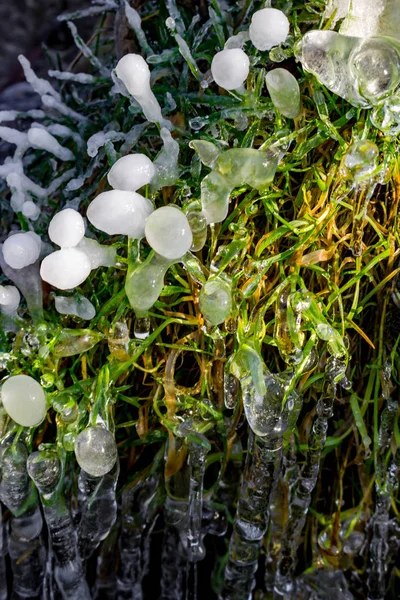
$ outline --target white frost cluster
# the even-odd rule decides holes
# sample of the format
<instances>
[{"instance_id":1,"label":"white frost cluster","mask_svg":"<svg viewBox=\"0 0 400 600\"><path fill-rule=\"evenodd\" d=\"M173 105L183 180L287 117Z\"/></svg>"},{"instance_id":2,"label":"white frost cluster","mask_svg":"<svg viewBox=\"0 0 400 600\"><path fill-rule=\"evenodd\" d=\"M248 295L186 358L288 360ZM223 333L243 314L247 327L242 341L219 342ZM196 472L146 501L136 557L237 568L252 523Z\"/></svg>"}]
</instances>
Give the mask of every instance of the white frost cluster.
<instances>
[{"instance_id":1,"label":"white frost cluster","mask_svg":"<svg viewBox=\"0 0 400 600\"><path fill-rule=\"evenodd\" d=\"M250 62L248 57L244 51L240 48L231 48L229 49L225 49L214 55L211 66L211 72L216 83L222 88L228 90L234 90L241 87L249 74Z\"/></svg>"},{"instance_id":2,"label":"white frost cluster","mask_svg":"<svg viewBox=\"0 0 400 600\"><path fill-rule=\"evenodd\" d=\"M41 248L41 241L39 236L33 232L20 232L15 234L11 234L5 241L2 248L3 256L6 263L13 269L21 269L32 264L38 260Z\"/></svg>"},{"instance_id":3,"label":"white frost cluster","mask_svg":"<svg viewBox=\"0 0 400 600\"><path fill-rule=\"evenodd\" d=\"M265 8L257 11L253 14L249 30L250 39L253 44L258 50L263 51L268 50L284 42L287 38L289 31L289 22L285 14L280 10L272 8Z\"/></svg>"},{"instance_id":4,"label":"white frost cluster","mask_svg":"<svg viewBox=\"0 0 400 600\"><path fill-rule=\"evenodd\" d=\"M9 315L15 313L19 305L20 301L20 294L18 290L15 286L4 286L0 285L0 308L3 313Z\"/></svg>"}]
</instances>

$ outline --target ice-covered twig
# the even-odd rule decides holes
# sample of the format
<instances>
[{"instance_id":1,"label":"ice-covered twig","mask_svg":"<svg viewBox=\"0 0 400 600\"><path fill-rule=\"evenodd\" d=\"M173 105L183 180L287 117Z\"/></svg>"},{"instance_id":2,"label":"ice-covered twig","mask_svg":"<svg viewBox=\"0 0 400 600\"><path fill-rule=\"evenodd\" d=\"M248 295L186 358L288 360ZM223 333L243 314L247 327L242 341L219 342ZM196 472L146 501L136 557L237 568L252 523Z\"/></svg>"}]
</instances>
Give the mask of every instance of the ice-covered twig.
<instances>
[{"instance_id":1,"label":"ice-covered twig","mask_svg":"<svg viewBox=\"0 0 400 600\"><path fill-rule=\"evenodd\" d=\"M31 86L33 90L41 96L45 95L49 95L59 101L61 100L60 95L47 80L37 77L32 68L29 61L26 57L21 54L17 57L24 71L24 74L27 81Z\"/></svg>"},{"instance_id":2,"label":"ice-covered twig","mask_svg":"<svg viewBox=\"0 0 400 600\"><path fill-rule=\"evenodd\" d=\"M151 55L154 53L141 26L141 19L139 14L136 9L129 5L128 0L124 0L125 10L125 14L129 24L135 33L140 46L146 55Z\"/></svg>"},{"instance_id":3,"label":"ice-covered twig","mask_svg":"<svg viewBox=\"0 0 400 600\"><path fill-rule=\"evenodd\" d=\"M42 149L53 154L61 160L66 161L74 160L74 155L71 150L60 145L58 141L45 129L41 127L31 127L28 132L27 136L30 146L37 149Z\"/></svg>"},{"instance_id":4,"label":"ice-covered twig","mask_svg":"<svg viewBox=\"0 0 400 600\"><path fill-rule=\"evenodd\" d=\"M125 139L125 135L121 132L113 131L109 131L105 132L101 131L94 134L88 139L87 144L87 152L89 156L93 158L93 157L97 156L99 149L104 146L110 141L114 142L117 141L121 141Z\"/></svg>"},{"instance_id":5,"label":"ice-covered twig","mask_svg":"<svg viewBox=\"0 0 400 600\"><path fill-rule=\"evenodd\" d=\"M73 37L76 46L95 68L100 72L103 77L109 78L110 74L108 70L94 54L90 48L84 43L82 39L79 35L77 29L75 25L72 21L68 21L67 23Z\"/></svg>"},{"instance_id":6,"label":"ice-covered twig","mask_svg":"<svg viewBox=\"0 0 400 600\"><path fill-rule=\"evenodd\" d=\"M74 73L66 71L53 70L49 70L48 73L49 76L62 81L71 81L77 83L92 85L98 82L98 78L92 75L85 73Z\"/></svg>"},{"instance_id":7,"label":"ice-covered twig","mask_svg":"<svg viewBox=\"0 0 400 600\"><path fill-rule=\"evenodd\" d=\"M56 98L48 94L44 94L42 97L42 101L45 107L54 110L67 117L74 121L81 123L88 123L89 119L83 115L77 112L70 108L65 104Z\"/></svg>"},{"instance_id":8,"label":"ice-covered twig","mask_svg":"<svg viewBox=\"0 0 400 600\"><path fill-rule=\"evenodd\" d=\"M118 9L118 4L112 0L105 0L107 1L97 3L87 8L71 12L61 14L57 17L59 21L70 21L93 16L101 14L110 11L114 11Z\"/></svg>"}]
</instances>

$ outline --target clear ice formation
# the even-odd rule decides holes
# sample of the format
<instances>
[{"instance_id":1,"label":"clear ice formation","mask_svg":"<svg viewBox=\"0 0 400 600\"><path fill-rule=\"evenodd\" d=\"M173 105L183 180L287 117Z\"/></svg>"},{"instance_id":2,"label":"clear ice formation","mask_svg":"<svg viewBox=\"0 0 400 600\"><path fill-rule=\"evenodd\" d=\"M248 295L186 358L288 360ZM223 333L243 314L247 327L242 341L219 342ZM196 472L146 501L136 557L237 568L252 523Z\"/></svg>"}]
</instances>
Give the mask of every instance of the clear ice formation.
<instances>
[{"instance_id":1,"label":"clear ice formation","mask_svg":"<svg viewBox=\"0 0 400 600\"><path fill-rule=\"evenodd\" d=\"M64 248L54 252L44 258L40 268L40 275L42 279L58 289L65 290L73 289L85 281L91 270L91 262L87 255L82 251L75 248Z\"/></svg>"},{"instance_id":2,"label":"clear ice formation","mask_svg":"<svg viewBox=\"0 0 400 600\"><path fill-rule=\"evenodd\" d=\"M356 182L368 178L374 171L377 167L377 160L379 156L379 150L376 144L368 140L360 140L353 143L349 148L345 156L344 165L352 180Z\"/></svg>"},{"instance_id":3,"label":"clear ice formation","mask_svg":"<svg viewBox=\"0 0 400 600\"><path fill-rule=\"evenodd\" d=\"M145 233L146 239L150 246L161 256L168 259L173 260L181 258L190 248L192 244L192 234L189 223L184 213L178 207L172 206L165 206L155 210L147 219L145 225Z\"/></svg>"},{"instance_id":4,"label":"clear ice formation","mask_svg":"<svg viewBox=\"0 0 400 600\"><path fill-rule=\"evenodd\" d=\"M154 123L158 123L164 127L171 128L171 123L162 117L161 108L151 89L150 82L150 70L144 58L137 54L127 54L120 59L115 69L117 76L123 83L128 91L140 105L147 120Z\"/></svg>"},{"instance_id":5,"label":"clear ice formation","mask_svg":"<svg viewBox=\"0 0 400 600\"><path fill-rule=\"evenodd\" d=\"M80 295L77 297L73 296L69 297L59 296L55 297L55 306L58 313L66 315L73 315L85 320L90 320L94 318L96 311L92 303L86 298Z\"/></svg>"},{"instance_id":6,"label":"clear ice formation","mask_svg":"<svg viewBox=\"0 0 400 600\"><path fill-rule=\"evenodd\" d=\"M281 68L277 68L268 72L266 76L266 85L272 101L274 105L281 114L289 118L295 118L299 116L300 110L300 89L296 79L288 70Z\"/></svg>"},{"instance_id":7,"label":"clear ice formation","mask_svg":"<svg viewBox=\"0 0 400 600\"><path fill-rule=\"evenodd\" d=\"M132 271L132 273L128 272L125 284L125 291L131 305L138 317L146 315L148 311L154 304L157 300L163 288L165 274L174 261L163 257L154 253L142 264Z\"/></svg>"},{"instance_id":8,"label":"clear ice formation","mask_svg":"<svg viewBox=\"0 0 400 600\"><path fill-rule=\"evenodd\" d=\"M296 56L302 64L305 70L315 75L318 80L330 90L346 100L354 106L366 108L380 103L396 90L400 82L400 47L391 39L382 37L362 38L345 36L333 31L308 31L296 47Z\"/></svg>"},{"instance_id":9,"label":"clear ice formation","mask_svg":"<svg viewBox=\"0 0 400 600\"><path fill-rule=\"evenodd\" d=\"M152 162L146 155L137 153L139 154L131 154L121 157L111 168L107 176L108 181L112 188L116 190L131 191L136 191L142 187L150 183L156 171Z\"/></svg>"},{"instance_id":10,"label":"clear ice formation","mask_svg":"<svg viewBox=\"0 0 400 600\"><path fill-rule=\"evenodd\" d=\"M179 176L178 158L179 156L179 144L173 138L169 130L165 127L162 127L160 133L163 143L163 147L153 163L156 170L151 182L151 191L155 192L165 186L169 186L175 183Z\"/></svg>"},{"instance_id":11,"label":"clear ice formation","mask_svg":"<svg viewBox=\"0 0 400 600\"><path fill-rule=\"evenodd\" d=\"M41 248L41 241L39 236L33 232L20 232L9 236L5 241L2 247L3 256L6 263L13 269L21 269L34 263L38 260Z\"/></svg>"},{"instance_id":12,"label":"clear ice formation","mask_svg":"<svg viewBox=\"0 0 400 600\"><path fill-rule=\"evenodd\" d=\"M70 208L59 211L51 220L48 228L48 234L51 241L62 248L67 248L76 246L83 238L85 231L85 225L82 217L77 211Z\"/></svg>"},{"instance_id":13,"label":"clear ice formation","mask_svg":"<svg viewBox=\"0 0 400 600\"><path fill-rule=\"evenodd\" d=\"M285 14L280 10L273 8L264 8L254 13L252 17L249 32L250 40L257 49L261 51L269 50L273 47L285 42L289 32L289 22Z\"/></svg>"},{"instance_id":14,"label":"clear ice formation","mask_svg":"<svg viewBox=\"0 0 400 600\"><path fill-rule=\"evenodd\" d=\"M280 148L273 146L264 151L247 148L235 148L227 150L221 153L218 148L208 141L198 140L190 143L190 147L194 148L203 164L213 169L201 182L201 199L202 209L208 224L223 222L228 214L230 195L233 189L243 185L247 185L260 191L266 188L273 180L278 165L283 153Z\"/></svg>"},{"instance_id":15,"label":"clear ice formation","mask_svg":"<svg viewBox=\"0 0 400 600\"><path fill-rule=\"evenodd\" d=\"M4 286L0 285L0 309L4 314L11 315L17 311L20 301L20 294L18 290L15 286Z\"/></svg>"},{"instance_id":16,"label":"clear ice formation","mask_svg":"<svg viewBox=\"0 0 400 600\"><path fill-rule=\"evenodd\" d=\"M192 244L190 249L192 252L196 252L202 249L206 243L207 235L207 222L206 217L201 210L190 210L186 213L186 217L189 223L190 228L192 232Z\"/></svg>"},{"instance_id":17,"label":"clear ice formation","mask_svg":"<svg viewBox=\"0 0 400 600\"><path fill-rule=\"evenodd\" d=\"M107 474L115 465L118 457L116 444L113 435L106 429L102 427L88 427L79 434L75 443L75 453L76 459L79 465L85 472L94 477L100 477Z\"/></svg>"},{"instance_id":18,"label":"clear ice formation","mask_svg":"<svg viewBox=\"0 0 400 600\"><path fill-rule=\"evenodd\" d=\"M214 55L211 66L212 75L217 85L226 90L234 90L240 88L248 77L250 65L249 59L245 52L240 48L234 48L230 49L225 49Z\"/></svg>"},{"instance_id":19,"label":"clear ice formation","mask_svg":"<svg viewBox=\"0 0 400 600\"><path fill-rule=\"evenodd\" d=\"M231 284L223 278L213 278L208 280L202 288L199 298L199 306L207 321L212 325L218 325L223 323L232 314L232 295Z\"/></svg>"},{"instance_id":20,"label":"clear ice formation","mask_svg":"<svg viewBox=\"0 0 400 600\"><path fill-rule=\"evenodd\" d=\"M145 223L146 219L154 210L151 201L133 191L111 190L100 194L92 201L87 210L87 217L92 224L98 229L112 235L120 234L129 236L134 239L141 239L144 235Z\"/></svg>"},{"instance_id":21,"label":"clear ice formation","mask_svg":"<svg viewBox=\"0 0 400 600\"><path fill-rule=\"evenodd\" d=\"M37 425L42 421L45 416L47 411L45 394L43 389L39 383L31 377L26 375L20 374L8 378L3 384L1 390L1 400L8 415L17 423L25 427L32 427Z\"/></svg>"},{"instance_id":22,"label":"clear ice formation","mask_svg":"<svg viewBox=\"0 0 400 600\"><path fill-rule=\"evenodd\" d=\"M102 333L88 329L63 329L58 336L52 352L55 358L58 358L77 355L89 350L102 340L104 336Z\"/></svg>"}]
</instances>

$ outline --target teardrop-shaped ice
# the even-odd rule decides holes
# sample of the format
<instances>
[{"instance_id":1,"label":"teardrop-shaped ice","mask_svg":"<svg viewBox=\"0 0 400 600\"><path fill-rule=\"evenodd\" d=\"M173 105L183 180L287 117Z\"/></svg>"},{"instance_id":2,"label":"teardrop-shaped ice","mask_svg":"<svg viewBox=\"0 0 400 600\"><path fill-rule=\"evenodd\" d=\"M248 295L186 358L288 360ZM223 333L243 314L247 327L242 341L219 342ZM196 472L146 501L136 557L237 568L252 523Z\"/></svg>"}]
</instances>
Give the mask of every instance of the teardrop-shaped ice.
<instances>
[{"instance_id":1,"label":"teardrop-shaped ice","mask_svg":"<svg viewBox=\"0 0 400 600\"><path fill-rule=\"evenodd\" d=\"M266 84L273 103L281 114L289 118L296 118L300 112L300 91L298 83L296 79L288 70L281 68L277 68L268 72L266 76Z\"/></svg>"},{"instance_id":2,"label":"teardrop-shaped ice","mask_svg":"<svg viewBox=\"0 0 400 600\"><path fill-rule=\"evenodd\" d=\"M67 208L55 214L55 215L50 222L48 230L49 237L52 242L63 248L74 247L80 242L84 235L85 231L85 225L82 217L79 212L71 208Z\"/></svg>"},{"instance_id":3,"label":"teardrop-shaped ice","mask_svg":"<svg viewBox=\"0 0 400 600\"><path fill-rule=\"evenodd\" d=\"M82 283L89 276L91 269L91 264L89 259L85 253L75 248L64 248L47 256L43 261L40 268L40 275L42 279L57 288L62 290L73 289Z\"/></svg>"},{"instance_id":4,"label":"teardrop-shaped ice","mask_svg":"<svg viewBox=\"0 0 400 600\"><path fill-rule=\"evenodd\" d=\"M133 271L132 274L128 274L125 285L125 291L131 305L137 316L144 316L158 299L163 287L166 272L173 262L155 253L152 257Z\"/></svg>"},{"instance_id":5,"label":"teardrop-shaped ice","mask_svg":"<svg viewBox=\"0 0 400 600\"><path fill-rule=\"evenodd\" d=\"M289 22L285 14L280 10L273 8L265 8L257 11L253 14L249 30L250 40L257 49L263 51L268 50L284 42L288 36L289 30Z\"/></svg>"},{"instance_id":6,"label":"teardrop-shaped ice","mask_svg":"<svg viewBox=\"0 0 400 600\"><path fill-rule=\"evenodd\" d=\"M223 323L231 315L232 309L232 296L231 287L228 282L220 278L216 278L208 280L200 292L199 303L200 308L208 322L212 325L217 325Z\"/></svg>"},{"instance_id":7,"label":"teardrop-shaped ice","mask_svg":"<svg viewBox=\"0 0 400 600\"><path fill-rule=\"evenodd\" d=\"M149 184L155 173L155 168L151 160L143 154L131 154L121 157L112 167L107 176L109 184L115 189L127 191L135 191L148 184Z\"/></svg>"},{"instance_id":8,"label":"teardrop-shaped ice","mask_svg":"<svg viewBox=\"0 0 400 600\"><path fill-rule=\"evenodd\" d=\"M183 256L190 248L192 244L192 233L186 215L176 207L172 206L165 206L154 211L146 220L145 231L146 239L150 246L160 255L169 259L177 259Z\"/></svg>"},{"instance_id":9,"label":"teardrop-shaped ice","mask_svg":"<svg viewBox=\"0 0 400 600\"><path fill-rule=\"evenodd\" d=\"M212 75L216 83L221 87L227 90L239 89L246 79L249 73L250 63L249 58L243 50L239 48L234 48L232 49L225 49L214 55L211 66Z\"/></svg>"},{"instance_id":10,"label":"teardrop-shaped ice","mask_svg":"<svg viewBox=\"0 0 400 600\"><path fill-rule=\"evenodd\" d=\"M151 201L147 199L135 192L116 190L100 193L90 204L87 211L87 216L90 222L98 229L112 235L118 234L127 235L132 238L137 239L144 237L144 231L146 218L152 213L154 209Z\"/></svg>"},{"instance_id":11,"label":"teardrop-shaped ice","mask_svg":"<svg viewBox=\"0 0 400 600\"><path fill-rule=\"evenodd\" d=\"M116 463L117 457L117 447L113 435L107 430L101 427L88 427L79 434L75 443L75 453L76 459L80 467L87 473L95 477L101 477L110 471Z\"/></svg>"},{"instance_id":12,"label":"teardrop-shaped ice","mask_svg":"<svg viewBox=\"0 0 400 600\"><path fill-rule=\"evenodd\" d=\"M46 413L46 400L44 390L36 380L29 376L23 374L19 374L8 378L1 387L1 398L4 408L9 416L18 424L27 427L37 426L43 419Z\"/></svg>"}]
</instances>

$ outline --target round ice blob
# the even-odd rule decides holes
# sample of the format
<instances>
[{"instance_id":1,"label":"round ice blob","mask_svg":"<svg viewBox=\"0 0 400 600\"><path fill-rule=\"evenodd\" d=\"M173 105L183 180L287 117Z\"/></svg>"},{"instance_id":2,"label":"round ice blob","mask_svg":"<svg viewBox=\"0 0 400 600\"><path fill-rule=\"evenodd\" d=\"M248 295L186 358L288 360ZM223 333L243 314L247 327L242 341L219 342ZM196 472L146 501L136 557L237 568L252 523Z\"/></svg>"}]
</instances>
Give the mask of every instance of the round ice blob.
<instances>
[{"instance_id":1,"label":"round ice blob","mask_svg":"<svg viewBox=\"0 0 400 600\"><path fill-rule=\"evenodd\" d=\"M151 202L136 192L113 190L102 193L95 198L88 207L87 214L88 219L96 228L109 234L109 235L122 234L127 235L132 238L137 239L144 237L144 232L145 220L154 210Z\"/></svg>"},{"instance_id":2,"label":"round ice blob","mask_svg":"<svg viewBox=\"0 0 400 600\"><path fill-rule=\"evenodd\" d=\"M116 462L117 458L117 447L113 435L106 429L99 427L89 427L78 435L74 448L76 459L80 467L88 474L96 477L100 477L106 474L112 469Z\"/></svg>"},{"instance_id":3,"label":"round ice blob","mask_svg":"<svg viewBox=\"0 0 400 600\"><path fill-rule=\"evenodd\" d=\"M221 279L214 279L206 282L201 291L199 299L199 303L200 309L203 313L207 321L212 325L217 325L222 323L231 315L232 309L232 298L231 287L228 282Z\"/></svg>"},{"instance_id":4,"label":"round ice blob","mask_svg":"<svg viewBox=\"0 0 400 600\"><path fill-rule=\"evenodd\" d=\"M146 221L145 230L146 239L150 246L160 255L166 258L175 259L182 257L190 248L192 244L192 234L188 220L182 211L175 207L171 206L165 206L156 210L150 215Z\"/></svg>"},{"instance_id":5,"label":"round ice blob","mask_svg":"<svg viewBox=\"0 0 400 600\"><path fill-rule=\"evenodd\" d=\"M296 79L287 69L277 68L268 72L266 76L266 85L274 105L281 113L283 115L289 118L296 118L300 112L300 91L298 83Z\"/></svg>"},{"instance_id":6,"label":"round ice blob","mask_svg":"<svg viewBox=\"0 0 400 600\"><path fill-rule=\"evenodd\" d=\"M233 90L239 88L247 78L249 71L250 64L249 59L245 52L239 48L235 48L231 49L225 49L214 55L211 66L211 72L216 83L221 87L227 90Z\"/></svg>"},{"instance_id":7,"label":"round ice blob","mask_svg":"<svg viewBox=\"0 0 400 600\"><path fill-rule=\"evenodd\" d=\"M49 255L43 260L40 269L40 275L42 279L57 288L63 290L73 289L82 283L89 276L91 269L91 264L90 260L85 253L74 248L64 248Z\"/></svg>"},{"instance_id":8,"label":"round ice blob","mask_svg":"<svg viewBox=\"0 0 400 600\"><path fill-rule=\"evenodd\" d=\"M30 376L20 374L9 378L5 381L1 389L1 398L4 408L9 416L18 424L27 427L36 426L42 421L46 414L46 400L44 391L38 382Z\"/></svg>"},{"instance_id":9,"label":"round ice blob","mask_svg":"<svg viewBox=\"0 0 400 600\"><path fill-rule=\"evenodd\" d=\"M82 217L75 209L67 208L57 213L50 222L48 230L49 237L52 242L63 248L67 248L76 246L84 236L85 230L84 222Z\"/></svg>"},{"instance_id":10,"label":"round ice blob","mask_svg":"<svg viewBox=\"0 0 400 600\"><path fill-rule=\"evenodd\" d=\"M21 269L33 263L38 259L40 252L40 247L36 239L28 232L24 233L18 233L7 238L4 243L2 249L4 260L12 269Z\"/></svg>"},{"instance_id":11,"label":"round ice blob","mask_svg":"<svg viewBox=\"0 0 400 600\"><path fill-rule=\"evenodd\" d=\"M285 14L280 10L272 8L265 8L257 11L253 14L249 30L250 40L257 49L263 51L268 50L284 42L288 36L289 30L289 22Z\"/></svg>"},{"instance_id":12,"label":"round ice blob","mask_svg":"<svg viewBox=\"0 0 400 600\"><path fill-rule=\"evenodd\" d=\"M15 286L0 286L0 307L2 308L2 312L6 314L11 314L15 312L19 305L20 301L20 294L18 290Z\"/></svg>"},{"instance_id":13,"label":"round ice blob","mask_svg":"<svg viewBox=\"0 0 400 600\"><path fill-rule=\"evenodd\" d=\"M33 201L29 200L28 200L24 202L24 203L21 210L22 214L27 218L34 221L39 217L40 213L40 209Z\"/></svg>"},{"instance_id":14,"label":"round ice blob","mask_svg":"<svg viewBox=\"0 0 400 600\"><path fill-rule=\"evenodd\" d=\"M400 55L396 48L385 39L373 38L363 40L354 50L349 59L350 70L358 84L360 94L365 98L373 105L394 91L399 84L400 80Z\"/></svg>"},{"instance_id":15,"label":"round ice blob","mask_svg":"<svg viewBox=\"0 0 400 600\"><path fill-rule=\"evenodd\" d=\"M110 185L116 190L133 191L137 190L145 185L149 184L155 173L155 168L151 160L143 154L131 154L122 157L114 164L108 174L107 178Z\"/></svg>"},{"instance_id":16,"label":"round ice blob","mask_svg":"<svg viewBox=\"0 0 400 600\"><path fill-rule=\"evenodd\" d=\"M129 92L134 96L146 96L150 90L150 70L142 55L130 53L122 57L119 61L115 69L117 76L122 81Z\"/></svg>"}]
</instances>

